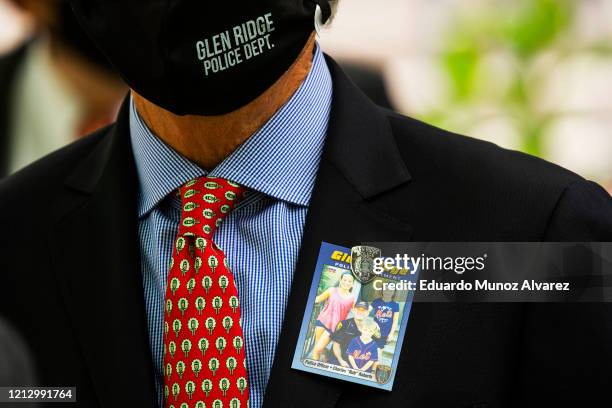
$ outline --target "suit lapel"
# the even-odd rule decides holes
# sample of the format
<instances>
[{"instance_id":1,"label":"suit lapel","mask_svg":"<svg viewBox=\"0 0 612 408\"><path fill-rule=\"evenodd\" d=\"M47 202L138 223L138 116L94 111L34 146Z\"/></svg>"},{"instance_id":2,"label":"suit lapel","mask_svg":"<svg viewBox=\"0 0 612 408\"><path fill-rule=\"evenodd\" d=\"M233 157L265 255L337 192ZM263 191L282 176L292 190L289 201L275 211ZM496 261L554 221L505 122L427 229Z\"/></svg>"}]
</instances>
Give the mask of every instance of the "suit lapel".
<instances>
[{"instance_id":1,"label":"suit lapel","mask_svg":"<svg viewBox=\"0 0 612 408\"><path fill-rule=\"evenodd\" d=\"M156 406L157 402L150 348L148 339L142 280L139 268L136 201L137 181L129 139L127 106L124 106L117 123L103 138L96 149L81 165L66 182L66 193L55 211L62 211L51 238L54 256L53 264L73 325L76 336L93 382L96 394L102 407L130 406Z\"/></svg>"},{"instance_id":2,"label":"suit lapel","mask_svg":"<svg viewBox=\"0 0 612 408\"><path fill-rule=\"evenodd\" d=\"M343 382L317 375L290 369L320 247L323 241L350 247L363 242L409 241L412 231L411 227L379 206L378 197L410 180L410 175L399 154L387 119L380 109L372 104L344 75L332 60L328 60L334 83L334 98L326 144L309 209L291 293L269 383L266 392L264 407L269 408L280 406L308 406L333 407L344 387Z\"/></svg>"}]
</instances>

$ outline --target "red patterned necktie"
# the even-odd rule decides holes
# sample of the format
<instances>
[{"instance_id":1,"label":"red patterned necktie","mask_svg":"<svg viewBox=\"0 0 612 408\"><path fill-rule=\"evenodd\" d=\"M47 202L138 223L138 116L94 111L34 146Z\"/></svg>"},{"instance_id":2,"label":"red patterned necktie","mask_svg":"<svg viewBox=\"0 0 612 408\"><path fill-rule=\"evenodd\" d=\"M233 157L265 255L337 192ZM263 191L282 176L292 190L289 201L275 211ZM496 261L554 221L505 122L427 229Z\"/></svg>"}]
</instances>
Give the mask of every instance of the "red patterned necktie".
<instances>
[{"instance_id":1,"label":"red patterned necktie","mask_svg":"<svg viewBox=\"0 0 612 408\"><path fill-rule=\"evenodd\" d=\"M182 205L182 212L179 229L175 243L166 292L164 332L164 392L166 408L248 408L249 391L245 358L245 352L238 293L224 253L212 240L215 231L240 199L244 196L245 189L234 183L220 178L204 177L188 182L179 189Z\"/></svg>"}]
</instances>

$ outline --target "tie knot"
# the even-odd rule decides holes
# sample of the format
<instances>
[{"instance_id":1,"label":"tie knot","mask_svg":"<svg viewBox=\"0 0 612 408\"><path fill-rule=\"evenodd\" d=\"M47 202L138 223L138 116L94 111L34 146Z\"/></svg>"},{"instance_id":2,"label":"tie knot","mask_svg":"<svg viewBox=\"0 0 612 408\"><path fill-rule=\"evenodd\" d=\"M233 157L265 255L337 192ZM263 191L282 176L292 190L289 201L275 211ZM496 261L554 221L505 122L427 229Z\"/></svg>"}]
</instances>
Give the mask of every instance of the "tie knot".
<instances>
[{"instance_id":1,"label":"tie knot","mask_svg":"<svg viewBox=\"0 0 612 408\"><path fill-rule=\"evenodd\" d=\"M228 180L215 177L202 177L189 181L179 188L179 192L181 200L182 212L179 230L179 235L186 236L199 236L211 239L216 230L221 224L223 220L243 197L245 192L245 188Z\"/></svg>"}]
</instances>

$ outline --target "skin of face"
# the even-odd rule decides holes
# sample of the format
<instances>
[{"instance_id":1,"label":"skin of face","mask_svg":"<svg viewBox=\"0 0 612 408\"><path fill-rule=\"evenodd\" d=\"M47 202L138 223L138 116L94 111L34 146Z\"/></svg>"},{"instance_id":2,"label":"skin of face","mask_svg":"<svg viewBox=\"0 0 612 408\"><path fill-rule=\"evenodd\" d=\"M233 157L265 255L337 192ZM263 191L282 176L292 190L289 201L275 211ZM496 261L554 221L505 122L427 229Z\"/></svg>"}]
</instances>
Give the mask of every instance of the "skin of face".
<instances>
[{"instance_id":1,"label":"skin of face","mask_svg":"<svg viewBox=\"0 0 612 408\"><path fill-rule=\"evenodd\" d=\"M363 327L365 328L362 328L362 334L363 338L370 339L372 338L374 334L374 330L371 329L367 327Z\"/></svg>"},{"instance_id":2,"label":"skin of face","mask_svg":"<svg viewBox=\"0 0 612 408\"><path fill-rule=\"evenodd\" d=\"M392 300L395 294L395 290L390 290L388 289L383 291L383 299L387 301Z\"/></svg>"},{"instance_id":3,"label":"skin of face","mask_svg":"<svg viewBox=\"0 0 612 408\"><path fill-rule=\"evenodd\" d=\"M368 309L359 307L360 308L354 308L353 314L354 312L354 318L356 321L360 321L364 319L368 316L369 312Z\"/></svg>"},{"instance_id":4,"label":"skin of face","mask_svg":"<svg viewBox=\"0 0 612 408\"><path fill-rule=\"evenodd\" d=\"M347 290L349 290L352 288L354 280L352 276L347 274L343 275L340 281L340 288Z\"/></svg>"}]
</instances>

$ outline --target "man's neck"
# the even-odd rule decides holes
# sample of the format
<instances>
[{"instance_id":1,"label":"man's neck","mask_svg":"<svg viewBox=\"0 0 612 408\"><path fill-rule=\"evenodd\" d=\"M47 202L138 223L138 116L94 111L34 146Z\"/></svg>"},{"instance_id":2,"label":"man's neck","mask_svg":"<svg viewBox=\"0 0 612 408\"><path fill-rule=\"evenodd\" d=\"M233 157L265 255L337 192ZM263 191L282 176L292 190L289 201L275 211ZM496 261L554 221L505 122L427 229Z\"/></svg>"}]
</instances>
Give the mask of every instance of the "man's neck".
<instances>
[{"instance_id":1,"label":"man's neck","mask_svg":"<svg viewBox=\"0 0 612 408\"><path fill-rule=\"evenodd\" d=\"M155 105L133 91L134 102L139 114L153 133L178 152L207 170L211 170L227 157L241 144L264 125L293 95L306 78L311 68L315 41L313 35L296 60L284 75L271 87L256 99L247 105L233 112L218 116L176 115L162 108Z\"/></svg>"}]
</instances>

